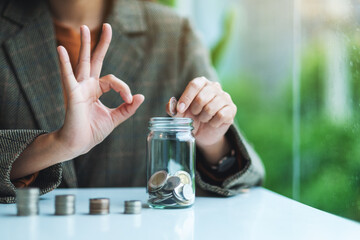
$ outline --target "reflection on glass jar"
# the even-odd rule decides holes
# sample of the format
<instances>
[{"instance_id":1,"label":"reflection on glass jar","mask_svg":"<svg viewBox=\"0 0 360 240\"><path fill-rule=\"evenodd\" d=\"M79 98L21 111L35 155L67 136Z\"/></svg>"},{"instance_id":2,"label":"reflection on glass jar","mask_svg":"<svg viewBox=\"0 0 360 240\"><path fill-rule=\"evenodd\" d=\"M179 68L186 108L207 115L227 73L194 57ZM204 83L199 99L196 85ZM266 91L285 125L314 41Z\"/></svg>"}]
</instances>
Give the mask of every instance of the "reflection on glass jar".
<instances>
[{"instance_id":1,"label":"reflection on glass jar","mask_svg":"<svg viewBox=\"0 0 360 240\"><path fill-rule=\"evenodd\" d=\"M195 139L192 134L192 119L188 118L155 117L150 119L149 124L150 133L147 138L147 181L148 203L151 208L182 208L192 206L195 199Z\"/></svg>"}]
</instances>

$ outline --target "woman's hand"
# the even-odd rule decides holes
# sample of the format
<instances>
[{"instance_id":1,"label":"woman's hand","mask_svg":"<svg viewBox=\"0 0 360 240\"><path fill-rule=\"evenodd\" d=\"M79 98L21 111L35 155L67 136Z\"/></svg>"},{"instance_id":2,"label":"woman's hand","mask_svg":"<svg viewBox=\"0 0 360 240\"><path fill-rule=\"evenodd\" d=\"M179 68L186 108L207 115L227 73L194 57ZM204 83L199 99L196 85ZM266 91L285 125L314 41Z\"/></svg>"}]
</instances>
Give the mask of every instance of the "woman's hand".
<instances>
[{"instance_id":1,"label":"woman's hand","mask_svg":"<svg viewBox=\"0 0 360 240\"><path fill-rule=\"evenodd\" d=\"M230 147L224 136L232 123L236 114L237 109L229 94L223 91L219 83L210 81L204 77L200 77L192 80L187 86L179 100L177 106L178 117L191 117L194 121L193 125L194 127L193 133L196 139L196 144L204 153L207 160L212 164L216 164L224 155L230 151Z\"/></svg>"},{"instance_id":2,"label":"woman's hand","mask_svg":"<svg viewBox=\"0 0 360 240\"><path fill-rule=\"evenodd\" d=\"M87 152L93 147L104 140L113 130L117 126L133 115L144 100L144 95L132 95L128 85L124 82L112 75L100 76L103 60L110 44L112 33L111 26L104 23L99 43L91 56L90 32L87 26L81 26L81 47L78 62L75 73L73 72L67 51L64 47L60 46L57 49L60 61L61 71L61 75L67 99L67 106L65 119L63 127L57 132L57 136L63 146L67 148L71 152L74 157ZM101 103L98 97L112 89L119 93L122 98L125 102L116 108L110 109Z\"/></svg>"}]
</instances>

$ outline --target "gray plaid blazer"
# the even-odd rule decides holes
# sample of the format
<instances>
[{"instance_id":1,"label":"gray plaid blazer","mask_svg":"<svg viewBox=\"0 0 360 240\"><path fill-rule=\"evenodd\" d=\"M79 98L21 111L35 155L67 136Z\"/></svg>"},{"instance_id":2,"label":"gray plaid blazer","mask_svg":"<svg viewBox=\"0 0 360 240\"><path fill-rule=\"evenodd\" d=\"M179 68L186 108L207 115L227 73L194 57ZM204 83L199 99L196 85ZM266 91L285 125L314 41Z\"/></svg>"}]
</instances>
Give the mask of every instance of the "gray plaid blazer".
<instances>
[{"instance_id":1,"label":"gray plaid blazer","mask_svg":"<svg viewBox=\"0 0 360 240\"><path fill-rule=\"evenodd\" d=\"M167 8L150 2L130 0L120 0L115 5L107 21L113 26L113 38L103 64L102 75L113 74L126 81L133 93L141 93L145 95L145 101L136 114L117 128L100 144L96 146L88 153L70 161L52 166L41 171L33 185L40 188L43 195L60 185L66 187L121 187L146 186L146 175L145 146L149 118L155 116L163 116L165 104L172 95L180 96L188 82L199 75L215 81L217 77L210 64L207 53L190 26L188 21ZM46 4L42 1L11 0L0 2L0 170L0 202L6 203L15 202L15 188L9 179L12 164L22 152L38 135L59 129L63 124L65 113L59 66L56 50L56 43L52 18ZM202 189L226 196L237 194L242 188L260 184L264 176L264 168L259 158L249 145L244 141L236 127L232 126L228 132L227 136L243 159L243 167L235 173L227 177L225 181L218 185L207 182L201 172L197 172L196 179L198 186ZM101 97L101 102L110 107L117 107L122 101L114 91Z\"/></svg>"}]
</instances>

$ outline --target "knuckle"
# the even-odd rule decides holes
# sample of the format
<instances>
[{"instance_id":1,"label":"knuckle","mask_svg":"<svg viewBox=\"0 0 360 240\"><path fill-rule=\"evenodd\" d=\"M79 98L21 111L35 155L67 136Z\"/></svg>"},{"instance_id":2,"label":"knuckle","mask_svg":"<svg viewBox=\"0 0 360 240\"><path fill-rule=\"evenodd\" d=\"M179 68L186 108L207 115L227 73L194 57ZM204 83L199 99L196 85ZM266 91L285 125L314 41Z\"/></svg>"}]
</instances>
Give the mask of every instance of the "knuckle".
<instances>
[{"instance_id":1,"label":"knuckle","mask_svg":"<svg viewBox=\"0 0 360 240\"><path fill-rule=\"evenodd\" d=\"M222 89L221 84L218 82L214 82L213 84L216 88L221 89Z\"/></svg>"},{"instance_id":2,"label":"knuckle","mask_svg":"<svg viewBox=\"0 0 360 240\"><path fill-rule=\"evenodd\" d=\"M207 79L203 77L199 77L194 79L189 83L194 87L196 88L200 88L203 84L204 86L204 84L207 80Z\"/></svg>"},{"instance_id":3,"label":"knuckle","mask_svg":"<svg viewBox=\"0 0 360 240\"><path fill-rule=\"evenodd\" d=\"M201 106L202 105L205 103L206 98L203 94L199 94L195 99L194 101L196 104Z\"/></svg>"},{"instance_id":4,"label":"knuckle","mask_svg":"<svg viewBox=\"0 0 360 240\"><path fill-rule=\"evenodd\" d=\"M203 110L205 110L203 111L209 115L213 115L211 114L212 112L212 107L208 105L206 106L205 106Z\"/></svg>"},{"instance_id":5,"label":"knuckle","mask_svg":"<svg viewBox=\"0 0 360 240\"><path fill-rule=\"evenodd\" d=\"M232 101L231 98L230 94L226 92L223 92L223 95L226 100L231 101Z\"/></svg>"},{"instance_id":6,"label":"knuckle","mask_svg":"<svg viewBox=\"0 0 360 240\"><path fill-rule=\"evenodd\" d=\"M183 98L179 101L185 102L184 103L187 105L189 105L191 101L191 98L189 96L185 95L181 97Z\"/></svg>"},{"instance_id":7,"label":"knuckle","mask_svg":"<svg viewBox=\"0 0 360 240\"><path fill-rule=\"evenodd\" d=\"M209 80L204 76L202 76L198 78L200 79L200 80L204 82L209 82Z\"/></svg>"},{"instance_id":8,"label":"knuckle","mask_svg":"<svg viewBox=\"0 0 360 240\"><path fill-rule=\"evenodd\" d=\"M86 55L87 56L82 56L80 60L80 62L85 63L83 62L87 63L90 62L90 56Z\"/></svg>"},{"instance_id":9,"label":"knuckle","mask_svg":"<svg viewBox=\"0 0 360 240\"><path fill-rule=\"evenodd\" d=\"M192 80L189 84L189 86L196 89L200 88L200 84L197 80L196 82L196 79Z\"/></svg>"},{"instance_id":10,"label":"knuckle","mask_svg":"<svg viewBox=\"0 0 360 240\"><path fill-rule=\"evenodd\" d=\"M232 104L232 106L234 110L234 115L236 115L237 111L237 106L234 104Z\"/></svg>"},{"instance_id":11,"label":"knuckle","mask_svg":"<svg viewBox=\"0 0 360 240\"><path fill-rule=\"evenodd\" d=\"M228 116L227 115L224 111L220 111L217 113L217 117L220 119L224 119Z\"/></svg>"}]
</instances>

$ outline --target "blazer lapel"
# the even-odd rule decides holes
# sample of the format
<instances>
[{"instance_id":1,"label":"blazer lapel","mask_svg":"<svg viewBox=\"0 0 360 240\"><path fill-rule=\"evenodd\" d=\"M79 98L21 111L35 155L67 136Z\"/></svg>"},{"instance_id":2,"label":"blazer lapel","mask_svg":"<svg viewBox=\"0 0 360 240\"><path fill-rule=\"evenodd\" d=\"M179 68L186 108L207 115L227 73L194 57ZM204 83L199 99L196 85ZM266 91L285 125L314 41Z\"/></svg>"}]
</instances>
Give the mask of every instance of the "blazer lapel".
<instances>
[{"instance_id":1,"label":"blazer lapel","mask_svg":"<svg viewBox=\"0 0 360 240\"><path fill-rule=\"evenodd\" d=\"M56 50L56 41L52 23L52 19L45 5L41 3L36 10L36 14L32 15L33 19L27 19L20 15L12 5L11 1L6 16L23 25L22 29L14 36L7 40L4 45L6 51L14 68L16 75L31 108L40 129L51 131L58 129L63 125L65 114L65 110L57 55ZM64 179L70 187L76 187L77 184L73 161L68 161L63 164L63 173Z\"/></svg>"},{"instance_id":2,"label":"blazer lapel","mask_svg":"<svg viewBox=\"0 0 360 240\"><path fill-rule=\"evenodd\" d=\"M106 21L111 24L113 31L113 37L104 61L101 76L109 74L113 74L128 84L131 90L135 90L137 79L137 75L143 63L145 52L144 53L146 39L146 35L142 33L146 32L146 24L141 4L137 1L120 0L116 4L112 12ZM101 97L101 101L109 107L117 107L121 101L118 94L114 91L109 92Z\"/></svg>"}]
</instances>

